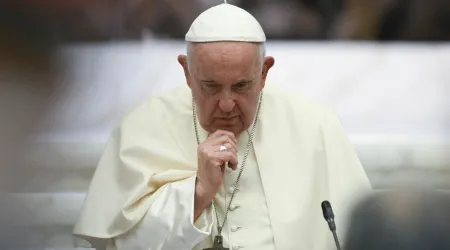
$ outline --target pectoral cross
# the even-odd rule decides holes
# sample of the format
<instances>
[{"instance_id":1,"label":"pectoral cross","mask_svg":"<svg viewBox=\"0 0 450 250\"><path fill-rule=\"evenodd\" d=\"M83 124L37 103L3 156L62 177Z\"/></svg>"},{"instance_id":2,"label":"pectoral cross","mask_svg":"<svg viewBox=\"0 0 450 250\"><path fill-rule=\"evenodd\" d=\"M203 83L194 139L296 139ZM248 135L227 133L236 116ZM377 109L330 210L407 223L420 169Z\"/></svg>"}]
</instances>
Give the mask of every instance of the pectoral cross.
<instances>
[{"instance_id":1,"label":"pectoral cross","mask_svg":"<svg viewBox=\"0 0 450 250\"><path fill-rule=\"evenodd\" d=\"M216 237L215 235L214 243L212 248L207 248L202 250L229 250L229 248L224 248L223 245L223 239L221 235L217 235Z\"/></svg>"}]
</instances>

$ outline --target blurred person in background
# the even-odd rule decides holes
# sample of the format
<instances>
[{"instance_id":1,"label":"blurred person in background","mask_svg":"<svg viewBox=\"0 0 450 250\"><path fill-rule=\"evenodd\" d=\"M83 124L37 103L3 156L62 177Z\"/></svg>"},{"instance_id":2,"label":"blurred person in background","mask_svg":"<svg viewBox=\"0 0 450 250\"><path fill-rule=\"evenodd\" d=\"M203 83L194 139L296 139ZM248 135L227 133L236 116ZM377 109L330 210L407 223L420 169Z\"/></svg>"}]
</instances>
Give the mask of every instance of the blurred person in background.
<instances>
[{"instance_id":1,"label":"blurred person in background","mask_svg":"<svg viewBox=\"0 0 450 250\"><path fill-rule=\"evenodd\" d=\"M61 67L57 67L54 55L58 43L54 36L55 30L51 20L34 8L17 2L1 1L0 7L0 153L0 249L23 249L34 246L28 243L26 238L27 226L9 218L18 218L22 216L16 212L19 205L8 195L17 191L12 186L16 187L27 181L23 179L23 169L20 161L23 157L24 151L30 141L30 137L38 130L40 122L45 118L49 110L53 94L57 92L58 87L57 80Z\"/></svg>"},{"instance_id":2,"label":"blurred person in background","mask_svg":"<svg viewBox=\"0 0 450 250\"><path fill-rule=\"evenodd\" d=\"M58 56L61 45L73 42L106 41L140 37L142 26L134 29L124 25L135 17L129 10L140 6L129 5L134 1L121 2L100 0L90 1L76 1L70 0L64 1L44 0L40 1L26 0L0 1L0 187L0 249L10 249L34 247L39 247L28 241L33 229L28 228L26 221L19 222L10 218L21 218L17 211L28 211L24 204L14 198L20 188L27 185L27 177L32 179L25 171L22 160L29 147L33 145L35 135L39 133L41 123L47 118L52 107L53 100L65 92L64 80L65 62ZM180 8L194 10L193 6L185 6L169 1L159 0L160 5L172 6L179 13L184 12ZM35 214L29 207L28 219ZM132 33L139 29L139 35ZM137 1L143 4L150 1ZM125 6L124 11L117 10ZM157 9L150 14L158 13Z\"/></svg>"},{"instance_id":3,"label":"blurred person in background","mask_svg":"<svg viewBox=\"0 0 450 250\"><path fill-rule=\"evenodd\" d=\"M282 0L278 1L262 0L247 0L245 1L236 1L242 8L247 9L259 19L268 36L274 39L319 40L332 40L336 39L393 41L397 40L408 41L446 41L450 39L450 1L444 0L423 1L419 0L341 0L331 1L309 0Z\"/></svg>"},{"instance_id":4,"label":"blurred person in background","mask_svg":"<svg viewBox=\"0 0 450 250\"><path fill-rule=\"evenodd\" d=\"M239 6L246 9L259 20L268 37L274 39L322 39L322 23L320 15L314 5L308 5L302 1L284 0L277 1L259 0L254 1L241 1Z\"/></svg>"},{"instance_id":5,"label":"blurred person in background","mask_svg":"<svg viewBox=\"0 0 450 250\"><path fill-rule=\"evenodd\" d=\"M304 40L321 40L330 38L331 31L338 16L342 10L342 0L329 1L309 0L281 0L277 1L263 0L246 0L244 1L235 1L237 5L247 10L259 20L268 37L275 39Z\"/></svg>"},{"instance_id":6,"label":"blurred person in background","mask_svg":"<svg viewBox=\"0 0 450 250\"><path fill-rule=\"evenodd\" d=\"M444 191L420 190L415 191L405 189L394 191L386 191L372 195L358 205L351 217L351 221L348 233L344 243L344 250L438 250L450 249L450 194Z\"/></svg>"},{"instance_id":7,"label":"blurred person in background","mask_svg":"<svg viewBox=\"0 0 450 250\"><path fill-rule=\"evenodd\" d=\"M343 13L340 21L336 22L335 27L335 38L353 39L362 40L385 40L390 41L394 40L413 41L448 41L450 38L450 1L446 0L434 0L430 1L416 0L345 0Z\"/></svg>"},{"instance_id":8,"label":"blurred person in background","mask_svg":"<svg viewBox=\"0 0 450 250\"><path fill-rule=\"evenodd\" d=\"M160 38L182 38L185 32L189 27L190 24L195 18L204 8L206 4L202 1L194 0L185 0L181 1L177 0L147 0L139 2L129 13L127 23L127 30L132 34L137 34L141 35L144 30L151 33Z\"/></svg>"},{"instance_id":9,"label":"blurred person in background","mask_svg":"<svg viewBox=\"0 0 450 250\"><path fill-rule=\"evenodd\" d=\"M60 67L56 66L54 54L57 47L57 42L54 38L55 33L51 21L46 19L32 8L18 4L3 2L0 5L0 112L0 150L1 170L8 174L0 175L2 179L0 186L2 191L13 191L8 189L8 183L17 181L16 177L20 176L20 169L13 165L15 157L20 157L21 149L26 143L29 135L36 131L39 123L46 115L51 101L51 97L58 85L56 80Z\"/></svg>"}]
</instances>

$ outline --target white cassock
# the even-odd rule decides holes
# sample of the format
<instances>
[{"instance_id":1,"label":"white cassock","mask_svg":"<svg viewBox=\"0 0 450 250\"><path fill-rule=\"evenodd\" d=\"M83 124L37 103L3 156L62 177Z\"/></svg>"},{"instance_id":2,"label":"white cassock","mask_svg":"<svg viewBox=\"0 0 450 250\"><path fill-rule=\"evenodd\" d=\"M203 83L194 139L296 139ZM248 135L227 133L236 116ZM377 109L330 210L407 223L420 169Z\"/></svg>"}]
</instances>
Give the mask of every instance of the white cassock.
<instances>
[{"instance_id":1,"label":"white cassock","mask_svg":"<svg viewBox=\"0 0 450 250\"><path fill-rule=\"evenodd\" d=\"M349 212L358 198L371 190L369 181L337 117L319 105L293 94L285 92L270 84L266 84L259 118L252 147L223 231L224 245L232 249L257 250L327 250L335 248L333 238L323 217L320 205L323 200L329 200L333 206L339 235L343 241ZM192 96L189 87L181 87L153 98L138 107L123 119L119 127L114 130L92 180L79 220L73 234L93 239L97 238L104 239L108 249L143 249L162 250L201 249L212 246L212 240L217 231L215 217L211 207L204 211L200 218L194 222L193 217L195 177L197 166L197 144L192 115ZM225 206L229 201L238 171L228 171L226 175L224 187L217 195L216 199L219 221L223 221ZM249 135L244 132L239 138L239 160L241 162ZM201 142L208 135L199 125Z\"/></svg>"}]
</instances>

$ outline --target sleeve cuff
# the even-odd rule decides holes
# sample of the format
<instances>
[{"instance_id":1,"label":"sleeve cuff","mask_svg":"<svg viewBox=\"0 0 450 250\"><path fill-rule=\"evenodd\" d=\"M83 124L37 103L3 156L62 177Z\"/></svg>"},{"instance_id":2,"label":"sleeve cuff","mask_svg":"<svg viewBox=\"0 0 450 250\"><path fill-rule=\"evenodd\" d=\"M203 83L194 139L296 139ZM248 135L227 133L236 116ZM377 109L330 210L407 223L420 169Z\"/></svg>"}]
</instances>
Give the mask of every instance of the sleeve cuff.
<instances>
[{"instance_id":1,"label":"sleeve cuff","mask_svg":"<svg viewBox=\"0 0 450 250\"><path fill-rule=\"evenodd\" d=\"M193 220L193 211L192 209L191 218L191 223L194 228L199 232L210 235L212 231L213 221L213 217L212 213L211 204L207 209L206 208L194 223Z\"/></svg>"},{"instance_id":2,"label":"sleeve cuff","mask_svg":"<svg viewBox=\"0 0 450 250\"><path fill-rule=\"evenodd\" d=\"M193 187L192 190L193 190L191 198L191 205L190 218L191 226L199 233L201 233L207 235L211 235L213 223L213 218L212 207L211 205L207 207L197 219L198 220L194 221L194 211L195 191L196 177L193 177L192 183Z\"/></svg>"},{"instance_id":3,"label":"sleeve cuff","mask_svg":"<svg viewBox=\"0 0 450 250\"><path fill-rule=\"evenodd\" d=\"M199 218L194 223L194 209L195 187L196 176L184 180L165 185L159 196L154 202L141 223L125 234L115 238L115 242L118 249L153 249L157 250L168 249L192 249L207 238L211 233L213 222L212 208L205 209Z\"/></svg>"}]
</instances>

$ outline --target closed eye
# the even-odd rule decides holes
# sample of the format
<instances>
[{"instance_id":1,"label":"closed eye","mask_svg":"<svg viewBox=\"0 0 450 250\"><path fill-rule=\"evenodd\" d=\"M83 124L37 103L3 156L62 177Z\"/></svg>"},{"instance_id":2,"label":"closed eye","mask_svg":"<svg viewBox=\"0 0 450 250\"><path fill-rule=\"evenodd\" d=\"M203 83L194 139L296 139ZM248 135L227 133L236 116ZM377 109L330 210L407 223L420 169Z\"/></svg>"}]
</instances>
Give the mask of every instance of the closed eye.
<instances>
[{"instance_id":1,"label":"closed eye","mask_svg":"<svg viewBox=\"0 0 450 250\"><path fill-rule=\"evenodd\" d=\"M204 91L210 94L211 94L215 93L219 91L221 86L218 84L211 81L203 81L202 87Z\"/></svg>"},{"instance_id":2,"label":"closed eye","mask_svg":"<svg viewBox=\"0 0 450 250\"><path fill-rule=\"evenodd\" d=\"M243 82L239 82L233 85L233 89L238 91L242 91L248 89L248 88L252 82L253 81L241 81Z\"/></svg>"}]
</instances>

